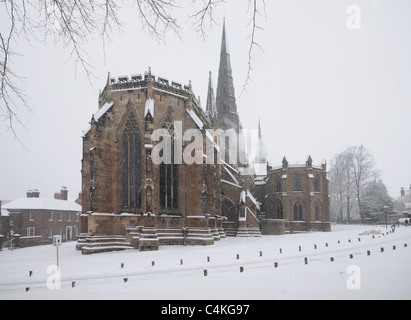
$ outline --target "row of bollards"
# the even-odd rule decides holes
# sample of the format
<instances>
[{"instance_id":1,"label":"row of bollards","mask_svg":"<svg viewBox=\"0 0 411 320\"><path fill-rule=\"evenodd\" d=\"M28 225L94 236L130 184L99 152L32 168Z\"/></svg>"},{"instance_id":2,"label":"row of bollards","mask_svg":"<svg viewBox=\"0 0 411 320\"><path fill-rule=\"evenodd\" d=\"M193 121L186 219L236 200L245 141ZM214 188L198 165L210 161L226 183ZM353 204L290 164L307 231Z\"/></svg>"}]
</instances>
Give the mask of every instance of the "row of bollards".
<instances>
[{"instance_id":1,"label":"row of bollards","mask_svg":"<svg viewBox=\"0 0 411 320\"><path fill-rule=\"evenodd\" d=\"M204 268L203 273L204 277L208 277L208 270ZM308 266L308 257L304 257L304 264ZM76 281L72 281L71 285L72 289L76 287ZM243 266L240 266L239 270L242 274L245 270ZM278 268L279 264L278 262L274 262L274 268ZM29 271L29 277L32 277L34 271L30 270ZM29 292L31 288L29 287L25 287L25 292ZM380 247L380 251L382 254L385 250L384 247ZM371 256L371 251L367 249L367 256ZM125 263L121 263L120 266L122 270L125 266ZM354 254L349 254L349 258L352 259L354 258ZM335 258L334 257L330 257L330 262L334 262ZM128 282L128 278L123 278L123 282L126 283ZM236 253L236 259L238 260L240 259L240 255ZM397 249L397 245L393 245L392 249L395 250ZM260 257L262 257L264 252L260 251L259 252ZM408 243L404 243L404 248L408 247ZM180 265L183 265L183 259L180 259ZM299 245L299 249L300 253L302 251L302 247L300 246ZM154 268L155 264L155 261L152 261L152 265ZM207 262L210 262L210 258L208 255L207 260ZM284 253L283 252L281 248L280 249L280 254ZM317 245L314 245L314 249L317 249ZM359 237L357 241L361 241ZM328 243L326 243L326 247L328 247Z\"/></svg>"}]
</instances>

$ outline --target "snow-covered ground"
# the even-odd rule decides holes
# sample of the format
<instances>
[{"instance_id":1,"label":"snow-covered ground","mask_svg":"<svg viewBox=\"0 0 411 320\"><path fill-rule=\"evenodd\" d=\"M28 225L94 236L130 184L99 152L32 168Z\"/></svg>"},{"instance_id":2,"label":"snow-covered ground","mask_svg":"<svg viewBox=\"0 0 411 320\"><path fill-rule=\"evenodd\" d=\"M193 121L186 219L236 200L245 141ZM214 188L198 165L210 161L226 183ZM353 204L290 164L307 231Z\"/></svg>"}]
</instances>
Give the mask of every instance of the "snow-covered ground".
<instances>
[{"instance_id":1,"label":"snow-covered ground","mask_svg":"<svg viewBox=\"0 0 411 320\"><path fill-rule=\"evenodd\" d=\"M242 238L226 238L209 247L187 246L160 247L159 252L140 252L132 250L83 256L79 251L75 251L75 243L65 243L59 248L61 279L61 289L49 289L50 285L60 284L52 281L58 275L51 266L56 265L56 247L44 246L0 252L0 299L126 299L159 300L191 300L322 299L411 299L411 228L400 227L394 234L380 235L358 235L364 231L379 230L385 234L385 227L345 226L336 225L330 233L309 233L246 239ZM274 267L276 261L279 267Z\"/></svg>"}]
</instances>

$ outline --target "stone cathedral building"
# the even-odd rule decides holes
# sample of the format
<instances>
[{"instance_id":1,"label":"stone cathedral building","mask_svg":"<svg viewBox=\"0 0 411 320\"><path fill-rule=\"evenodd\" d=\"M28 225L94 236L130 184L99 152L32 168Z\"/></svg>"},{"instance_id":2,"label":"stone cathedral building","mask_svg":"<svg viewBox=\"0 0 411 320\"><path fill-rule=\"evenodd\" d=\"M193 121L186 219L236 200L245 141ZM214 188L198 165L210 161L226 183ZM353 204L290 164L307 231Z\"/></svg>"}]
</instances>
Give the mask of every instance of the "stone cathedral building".
<instances>
[{"instance_id":1,"label":"stone cathedral building","mask_svg":"<svg viewBox=\"0 0 411 320\"><path fill-rule=\"evenodd\" d=\"M248 237L261 236L261 226L268 223L267 233L283 233L287 228L307 230L307 221L317 221L329 222L328 193L325 167L318 168L309 163L305 169L300 168L304 191L287 191L283 189L291 179L293 169L290 164L278 171L265 164L265 173L250 175L250 164L231 163L228 156L230 146L239 142L228 139L227 144L221 145L216 135L210 134L211 130L230 130L238 134L241 126L236 102L230 57L228 50L224 24L217 89L215 95L210 71L206 110L203 109L193 92L191 84L185 85L153 74L150 68L145 74L111 78L109 73L105 87L99 94L98 108L83 136L81 232L77 247L85 254L131 248L142 250L157 250L160 245L210 245L228 236L239 236ZM166 140L171 148L160 149L159 156L170 161L157 162L154 157L158 148ZM181 153L195 154L195 163L181 162ZM202 138L203 153L189 147L197 138ZM190 129L200 133L200 137L186 136ZM315 189L317 175L321 181L321 189ZM295 215L293 204L302 206ZM285 225L288 220L298 220L298 223ZM281 188L274 182L281 176ZM310 196L312 191L316 199L313 203ZM297 200L293 200L293 193L298 193ZM162 137L156 136L160 130ZM278 209L280 203L283 209Z\"/></svg>"}]
</instances>

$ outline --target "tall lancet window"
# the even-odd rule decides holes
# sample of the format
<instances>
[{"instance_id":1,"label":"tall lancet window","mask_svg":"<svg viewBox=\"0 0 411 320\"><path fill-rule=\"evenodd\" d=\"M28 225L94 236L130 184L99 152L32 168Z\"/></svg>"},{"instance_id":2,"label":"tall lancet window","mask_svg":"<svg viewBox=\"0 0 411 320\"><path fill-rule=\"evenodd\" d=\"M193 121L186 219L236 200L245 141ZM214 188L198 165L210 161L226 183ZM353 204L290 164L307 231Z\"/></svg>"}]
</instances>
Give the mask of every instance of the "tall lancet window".
<instances>
[{"instance_id":1,"label":"tall lancet window","mask_svg":"<svg viewBox=\"0 0 411 320\"><path fill-rule=\"evenodd\" d=\"M123 207L133 211L138 208L141 208L142 177L141 162L142 157L141 136L137 120L133 112L131 112L124 128L122 140L122 197Z\"/></svg>"},{"instance_id":2,"label":"tall lancet window","mask_svg":"<svg viewBox=\"0 0 411 320\"><path fill-rule=\"evenodd\" d=\"M179 205L178 200L178 164L175 164L174 157L174 136L175 138L174 129L174 125L170 118L167 118L163 126L163 129L166 129L168 136L162 139L167 139L166 143L170 142L170 146L162 149L160 152L160 157L169 161L164 162L160 164L160 208L164 210L173 209L178 209ZM165 154L166 152L171 152L170 156Z\"/></svg>"}]
</instances>

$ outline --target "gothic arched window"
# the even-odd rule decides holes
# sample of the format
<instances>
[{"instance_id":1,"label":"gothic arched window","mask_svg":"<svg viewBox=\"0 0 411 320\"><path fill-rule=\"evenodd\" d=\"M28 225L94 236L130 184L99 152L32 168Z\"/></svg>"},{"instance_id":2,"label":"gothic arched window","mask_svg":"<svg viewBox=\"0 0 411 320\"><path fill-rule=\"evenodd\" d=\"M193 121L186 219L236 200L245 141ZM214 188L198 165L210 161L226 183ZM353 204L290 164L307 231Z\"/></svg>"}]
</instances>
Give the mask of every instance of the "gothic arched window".
<instances>
[{"instance_id":1,"label":"gothic arched window","mask_svg":"<svg viewBox=\"0 0 411 320\"><path fill-rule=\"evenodd\" d=\"M320 192L320 179L318 174L314 176L314 192Z\"/></svg>"},{"instance_id":2,"label":"gothic arched window","mask_svg":"<svg viewBox=\"0 0 411 320\"><path fill-rule=\"evenodd\" d=\"M299 221L303 220L303 208L301 204L302 203L297 202L294 206L294 220L298 220Z\"/></svg>"},{"instance_id":3,"label":"gothic arched window","mask_svg":"<svg viewBox=\"0 0 411 320\"><path fill-rule=\"evenodd\" d=\"M141 136L137 120L134 113L130 113L123 132L122 143L122 197L123 207L133 210L137 208L141 208L142 175L141 170L141 156L142 151L141 144Z\"/></svg>"},{"instance_id":4,"label":"gothic arched window","mask_svg":"<svg viewBox=\"0 0 411 320\"><path fill-rule=\"evenodd\" d=\"M321 219L320 208L317 202L315 205L315 221L320 221Z\"/></svg>"},{"instance_id":5,"label":"gothic arched window","mask_svg":"<svg viewBox=\"0 0 411 320\"><path fill-rule=\"evenodd\" d=\"M280 176L276 176L276 192L281 192L281 180Z\"/></svg>"},{"instance_id":6,"label":"gothic arched window","mask_svg":"<svg viewBox=\"0 0 411 320\"><path fill-rule=\"evenodd\" d=\"M294 191L302 191L302 176L300 175L295 175L294 178Z\"/></svg>"},{"instance_id":7,"label":"gothic arched window","mask_svg":"<svg viewBox=\"0 0 411 320\"><path fill-rule=\"evenodd\" d=\"M178 164L175 164L174 159L174 139L175 135L174 130L174 125L170 118L167 118L163 125L163 129L166 129L168 136L163 138L172 143L165 148L160 151L160 157L171 160L169 163L164 163L164 162L160 164L160 209L178 209L179 206L178 201ZM171 153L169 157L165 156L164 152L169 152Z\"/></svg>"},{"instance_id":8,"label":"gothic arched window","mask_svg":"<svg viewBox=\"0 0 411 320\"><path fill-rule=\"evenodd\" d=\"M277 219L283 219L283 207L281 203L279 202L277 205Z\"/></svg>"},{"instance_id":9,"label":"gothic arched window","mask_svg":"<svg viewBox=\"0 0 411 320\"><path fill-rule=\"evenodd\" d=\"M224 199L222 205L222 215L226 217L227 217L228 221L235 221L235 214L234 216L235 211L235 207L233 203L229 200L228 199Z\"/></svg>"}]
</instances>

